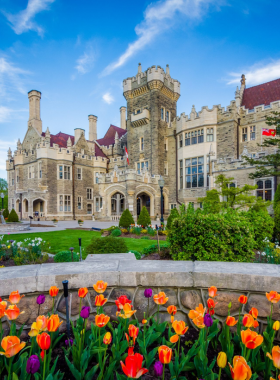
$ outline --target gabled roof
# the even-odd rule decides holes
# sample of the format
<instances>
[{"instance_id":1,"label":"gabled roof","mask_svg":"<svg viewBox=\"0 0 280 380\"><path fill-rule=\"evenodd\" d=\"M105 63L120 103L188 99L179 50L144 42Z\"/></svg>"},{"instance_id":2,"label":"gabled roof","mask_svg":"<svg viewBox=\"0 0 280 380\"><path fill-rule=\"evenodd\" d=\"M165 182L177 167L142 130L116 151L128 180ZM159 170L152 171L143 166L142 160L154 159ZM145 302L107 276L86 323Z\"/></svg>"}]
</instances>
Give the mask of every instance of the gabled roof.
<instances>
[{"instance_id":1,"label":"gabled roof","mask_svg":"<svg viewBox=\"0 0 280 380\"><path fill-rule=\"evenodd\" d=\"M241 106L245 106L246 109L252 109L256 106L263 105L261 104L268 105L272 102L280 100L280 78L266 83L248 88L245 88L244 92Z\"/></svg>"},{"instance_id":2,"label":"gabled roof","mask_svg":"<svg viewBox=\"0 0 280 380\"><path fill-rule=\"evenodd\" d=\"M59 132L58 134L54 135L51 134L50 137L50 145L53 146L53 144L57 144L59 147L63 148L67 148L67 142L69 138L70 137L72 145L74 145L75 138L71 135L63 133L64 132ZM98 146L99 145L95 144L95 156L99 156L102 157L107 158L107 157L103 152ZM45 132L44 133L43 131L42 136L45 137Z\"/></svg>"},{"instance_id":3,"label":"gabled roof","mask_svg":"<svg viewBox=\"0 0 280 380\"><path fill-rule=\"evenodd\" d=\"M100 146L107 146L111 145L115 143L115 135L117 131L120 138L127 133L127 130L125 130L116 126L112 125L111 124L105 135L103 138L99 139L96 140Z\"/></svg>"}]
</instances>

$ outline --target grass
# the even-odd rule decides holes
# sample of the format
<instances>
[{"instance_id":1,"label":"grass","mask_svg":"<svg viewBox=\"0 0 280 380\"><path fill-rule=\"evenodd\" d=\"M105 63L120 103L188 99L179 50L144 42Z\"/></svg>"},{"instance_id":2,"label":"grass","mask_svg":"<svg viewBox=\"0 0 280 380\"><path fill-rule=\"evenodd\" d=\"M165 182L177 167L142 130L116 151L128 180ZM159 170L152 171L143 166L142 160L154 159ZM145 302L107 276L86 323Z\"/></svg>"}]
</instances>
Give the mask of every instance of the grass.
<instances>
[{"instance_id":1,"label":"grass","mask_svg":"<svg viewBox=\"0 0 280 380\"><path fill-rule=\"evenodd\" d=\"M58 252L63 250L67 250L71 247L74 247L75 252L79 251L79 247L78 238L82 238L82 248L85 248L90 242L93 237L100 237L102 233L95 231L67 230L64 230L62 231L57 231L34 233L26 233L20 234L4 235L2 243L6 243L8 239L9 240L23 241L27 238L32 238L39 237L48 242L50 247L49 252L54 254ZM151 240L128 238L124 238L129 250L135 250L141 252L144 248L157 243L156 240ZM160 239L159 244L164 244L167 242Z\"/></svg>"}]
</instances>

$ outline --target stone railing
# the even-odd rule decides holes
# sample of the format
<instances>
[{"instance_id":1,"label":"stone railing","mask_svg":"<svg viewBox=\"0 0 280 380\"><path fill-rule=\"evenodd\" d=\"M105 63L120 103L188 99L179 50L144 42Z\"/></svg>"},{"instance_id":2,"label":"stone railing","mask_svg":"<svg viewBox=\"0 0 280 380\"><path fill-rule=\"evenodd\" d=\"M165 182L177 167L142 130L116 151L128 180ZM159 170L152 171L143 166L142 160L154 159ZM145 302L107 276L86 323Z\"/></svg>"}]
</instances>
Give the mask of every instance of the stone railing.
<instances>
[{"instance_id":1,"label":"stone railing","mask_svg":"<svg viewBox=\"0 0 280 380\"><path fill-rule=\"evenodd\" d=\"M0 268L0 296L4 299L14 290L18 290L21 294L25 294L18 305L20 309L26 311L17 318L17 325L24 324L26 334L31 324L38 315L38 307L36 300L38 294L46 293L46 301L41 307L40 314L51 312L52 300L48 293L49 288L54 285L62 289L62 280L68 280L70 292L69 303L71 319L76 320L78 316L79 301L77 290L81 287L88 287L89 292L83 302L91 308L90 322L94 320L95 313L94 300L96 295L92 285L101 279L109 284L104 294L108 301L104 307L104 312L108 314L112 319L116 319L116 312L115 299L121 295L127 295L137 311L136 317L141 321L149 303L143 294L145 288L152 288L154 294L163 290L169 298L168 303L160 308L160 320L171 320L165 308L173 303L178 309L176 319L185 321L191 325L188 315L189 310L195 308L200 303L206 304L208 296L207 288L213 285L219 289L216 299L215 317L223 324L227 316L229 302L232 302L231 315L237 316L239 311L238 296L243 294L248 296L248 303L242 307L242 314L248 313L252 306L259 310L259 331L262 332L271 306L265 295L267 291L280 289L280 266L267 264L233 263L218 262L164 261L137 261L132 253L125 254L89 255L86 261L79 263L65 263L34 265L4 268ZM62 319L65 319L65 302L62 290L56 298L55 309ZM280 302L274 305L273 320L280 320ZM155 313L157 309L151 298L150 303L150 313Z\"/></svg>"}]
</instances>

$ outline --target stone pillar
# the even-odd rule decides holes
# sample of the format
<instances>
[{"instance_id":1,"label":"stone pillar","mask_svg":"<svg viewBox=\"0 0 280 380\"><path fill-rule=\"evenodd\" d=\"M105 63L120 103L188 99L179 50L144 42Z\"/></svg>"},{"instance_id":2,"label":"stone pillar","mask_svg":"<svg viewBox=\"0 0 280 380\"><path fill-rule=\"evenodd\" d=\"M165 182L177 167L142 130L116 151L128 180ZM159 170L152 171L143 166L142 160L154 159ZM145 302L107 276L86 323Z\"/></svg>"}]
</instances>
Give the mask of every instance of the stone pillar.
<instances>
[{"instance_id":1,"label":"stone pillar","mask_svg":"<svg viewBox=\"0 0 280 380\"><path fill-rule=\"evenodd\" d=\"M41 92L34 90L32 90L28 92L29 104L29 115L28 126L31 125L38 131L41 136L42 132L42 121L40 117L40 106Z\"/></svg>"},{"instance_id":2,"label":"stone pillar","mask_svg":"<svg viewBox=\"0 0 280 380\"><path fill-rule=\"evenodd\" d=\"M126 107L122 106L121 108L120 106L120 126L122 129L126 129Z\"/></svg>"},{"instance_id":3,"label":"stone pillar","mask_svg":"<svg viewBox=\"0 0 280 380\"><path fill-rule=\"evenodd\" d=\"M80 128L75 128L77 129L74 129L75 138L74 143L76 144L81 136L83 133L84 135L85 130Z\"/></svg>"},{"instance_id":4,"label":"stone pillar","mask_svg":"<svg viewBox=\"0 0 280 380\"><path fill-rule=\"evenodd\" d=\"M90 141L97 140L97 116L93 115L88 115L89 125L89 139Z\"/></svg>"}]
</instances>

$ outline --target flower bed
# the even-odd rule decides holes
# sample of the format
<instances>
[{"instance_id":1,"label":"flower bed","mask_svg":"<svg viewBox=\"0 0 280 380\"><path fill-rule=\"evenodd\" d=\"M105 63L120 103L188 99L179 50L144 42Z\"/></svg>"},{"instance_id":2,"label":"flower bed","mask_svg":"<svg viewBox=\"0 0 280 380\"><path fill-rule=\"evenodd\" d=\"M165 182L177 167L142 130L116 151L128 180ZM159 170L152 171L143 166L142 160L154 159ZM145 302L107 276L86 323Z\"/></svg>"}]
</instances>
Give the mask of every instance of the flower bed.
<instances>
[{"instance_id":1,"label":"flower bed","mask_svg":"<svg viewBox=\"0 0 280 380\"><path fill-rule=\"evenodd\" d=\"M135 378L190 379L232 379L236 380L267 379L278 377L280 350L279 346L273 346L276 333L280 327L279 321L273 321L274 310L280 299L280 295L275 291L266 292L266 301L270 307L266 328L259 334L259 310L252 306L244 316L240 313L248 301L247 295L239 295L237 313L232 311L232 303L228 303L228 315L222 328L219 331L219 320L216 316L217 302L219 292L215 286L209 287L206 308L201 302L188 312L188 318L198 330L198 334L191 333L192 340L186 340L186 335L190 329L180 317L177 307L171 303L167 308L169 318L163 322L160 318L160 308L168 303L169 297L162 291L156 293L150 288L144 289L142 296L147 302L147 307L141 320L137 319L137 310L133 308L132 300L123 294L118 294L115 303L117 308L116 320L112 321L105 311L107 300L107 283L99 280L93 285L94 293L95 316L90 315L91 308L85 302L89 292L86 287L79 289L76 294L76 306L79 317L66 328L65 324L55 312L59 289L53 285L49 290L49 296L52 301L48 304L49 312L47 317L42 313L47 300L45 294L40 294L36 299L38 314L31 325L26 342L21 337L23 327L16 329L17 320L26 312L20 308L24 295L20 295L18 291L13 291L7 300L0 300L0 339L1 343L0 356L0 379L15 380L30 380L33 374L36 380L53 380L72 379L89 380L93 378L100 380ZM1 322L5 317L10 322L8 327L6 321L3 331ZM65 377L61 369L65 367L66 362L67 368ZM5 331L9 331L7 336L3 336Z\"/></svg>"}]
</instances>

